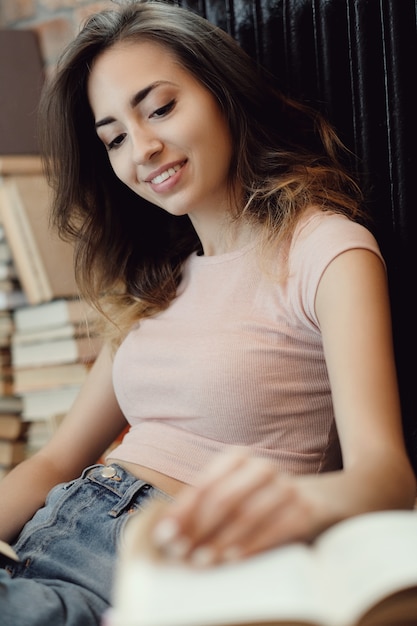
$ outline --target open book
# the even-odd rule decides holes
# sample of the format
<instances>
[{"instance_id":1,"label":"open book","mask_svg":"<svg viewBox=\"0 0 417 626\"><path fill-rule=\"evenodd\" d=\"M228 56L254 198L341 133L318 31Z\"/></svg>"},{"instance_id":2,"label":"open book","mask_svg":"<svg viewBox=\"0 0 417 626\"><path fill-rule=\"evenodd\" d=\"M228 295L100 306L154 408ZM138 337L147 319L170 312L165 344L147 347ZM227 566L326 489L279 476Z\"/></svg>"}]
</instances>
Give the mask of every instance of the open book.
<instances>
[{"instance_id":1,"label":"open book","mask_svg":"<svg viewBox=\"0 0 417 626\"><path fill-rule=\"evenodd\" d=\"M204 569L199 569L158 559L128 541L120 559L114 592L114 603L104 622L105 626L261 626L417 626L417 511L389 511L362 515L339 523L326 531L312 544L297 543L271 550L245 560Z\"/></svg>"}]
</instances>

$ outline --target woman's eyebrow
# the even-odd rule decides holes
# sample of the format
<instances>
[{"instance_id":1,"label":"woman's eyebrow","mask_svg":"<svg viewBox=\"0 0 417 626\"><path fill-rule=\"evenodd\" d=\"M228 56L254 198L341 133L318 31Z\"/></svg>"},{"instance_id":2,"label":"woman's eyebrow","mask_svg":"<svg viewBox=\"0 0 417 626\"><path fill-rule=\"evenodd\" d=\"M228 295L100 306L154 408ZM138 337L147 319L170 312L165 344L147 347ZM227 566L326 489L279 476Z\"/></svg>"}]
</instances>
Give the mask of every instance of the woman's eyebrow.
<instances>
[{"instance_id":1,"label":"woman's eyebrow","mask_svg":"<svg viewBox=\"0 0 417 626\"><path fill-rule=\"evenodd\" d=\"M140 90L131 98L130 103L130 107L133 109L141 102L156 88L162 85L170 85L174 86L175 83L165 80L155 81L155 82ZM95 128L97 129L102 126L110 124L114 122L115 118L109 116L100 120L95 123Z\"/></svg>"}]
</instances>

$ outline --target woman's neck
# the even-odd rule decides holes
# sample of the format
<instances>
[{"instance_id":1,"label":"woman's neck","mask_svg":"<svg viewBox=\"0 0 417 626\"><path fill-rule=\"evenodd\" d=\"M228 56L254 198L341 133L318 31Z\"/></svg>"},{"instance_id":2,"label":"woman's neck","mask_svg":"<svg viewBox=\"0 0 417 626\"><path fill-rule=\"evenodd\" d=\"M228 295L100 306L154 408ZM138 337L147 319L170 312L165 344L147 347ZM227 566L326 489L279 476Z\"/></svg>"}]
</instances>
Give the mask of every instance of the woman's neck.
<instances>
[{"instance_id":1,"label":"woman's neck","mask_svg":"<svg viewBox=\"0 0 417 626\"><path fill-rule=\"evenodd\" d=\"M209 223L204 223L204 227L198 220L192 220L194 227L201 242L204 256L214 256L234 251L244 247L257 236L258 229L242 220L227 221L223 216L221 220L213 220Z\"/></svg>"}]
</instances>

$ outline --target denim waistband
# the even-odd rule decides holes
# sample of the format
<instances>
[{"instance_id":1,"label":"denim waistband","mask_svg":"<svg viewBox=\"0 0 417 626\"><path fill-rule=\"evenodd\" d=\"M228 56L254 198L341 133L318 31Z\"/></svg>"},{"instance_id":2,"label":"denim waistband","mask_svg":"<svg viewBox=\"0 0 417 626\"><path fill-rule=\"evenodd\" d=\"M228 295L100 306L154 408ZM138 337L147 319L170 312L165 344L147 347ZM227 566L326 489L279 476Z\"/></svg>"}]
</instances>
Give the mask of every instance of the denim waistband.
<instances>
[{"instance_id":1,"label":"denim waistband","mask_svg":"<svg viewBox=\"0 0 417 626\"><path fill-rule=\"evenodd\" d=\"M172 500L171 496L144 480L138 478L115 462L110 465L97 464L86 468L82 473L81 478L96 483L118 495L120 499L115 504L109 513L115 517L119 515L139 492L152 491L152 496L168 500Z\"/></svg>"}]
</instances>

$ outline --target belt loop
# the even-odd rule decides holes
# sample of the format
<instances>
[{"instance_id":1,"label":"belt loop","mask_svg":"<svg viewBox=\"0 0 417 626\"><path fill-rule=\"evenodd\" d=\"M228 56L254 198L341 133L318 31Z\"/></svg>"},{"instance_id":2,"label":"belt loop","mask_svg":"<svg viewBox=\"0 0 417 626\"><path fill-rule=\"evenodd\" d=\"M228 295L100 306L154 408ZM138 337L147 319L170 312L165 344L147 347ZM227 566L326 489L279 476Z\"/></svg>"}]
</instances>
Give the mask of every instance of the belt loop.
<instances>
[{"instance_id":1,"label":"belt loop","mask_svg":"<svg viewBox=\"0 0 417 626\"><path fill-rule=\"evenodd\" d=\"M132 484L120 498L116 505L109 511L109 515L113 517L117 517L126 510L130 508L133 501L137 498L142 496L143 500L145 498L152 497L150 492L152 492L153 488L142 480L138 479L135 483Z\"/></svg>"},{"instance_id":2,"label":"belt loop","mask_svg":"<svg viewBox=\"0 0 417 626\"><path fill-rule=\"evenodd\" d=\"M90 466L89 466L82 471L81 478L83 479L88 477L94 470L104 466L101 464L95 464Z\"/></svg>"}]
</instances>

